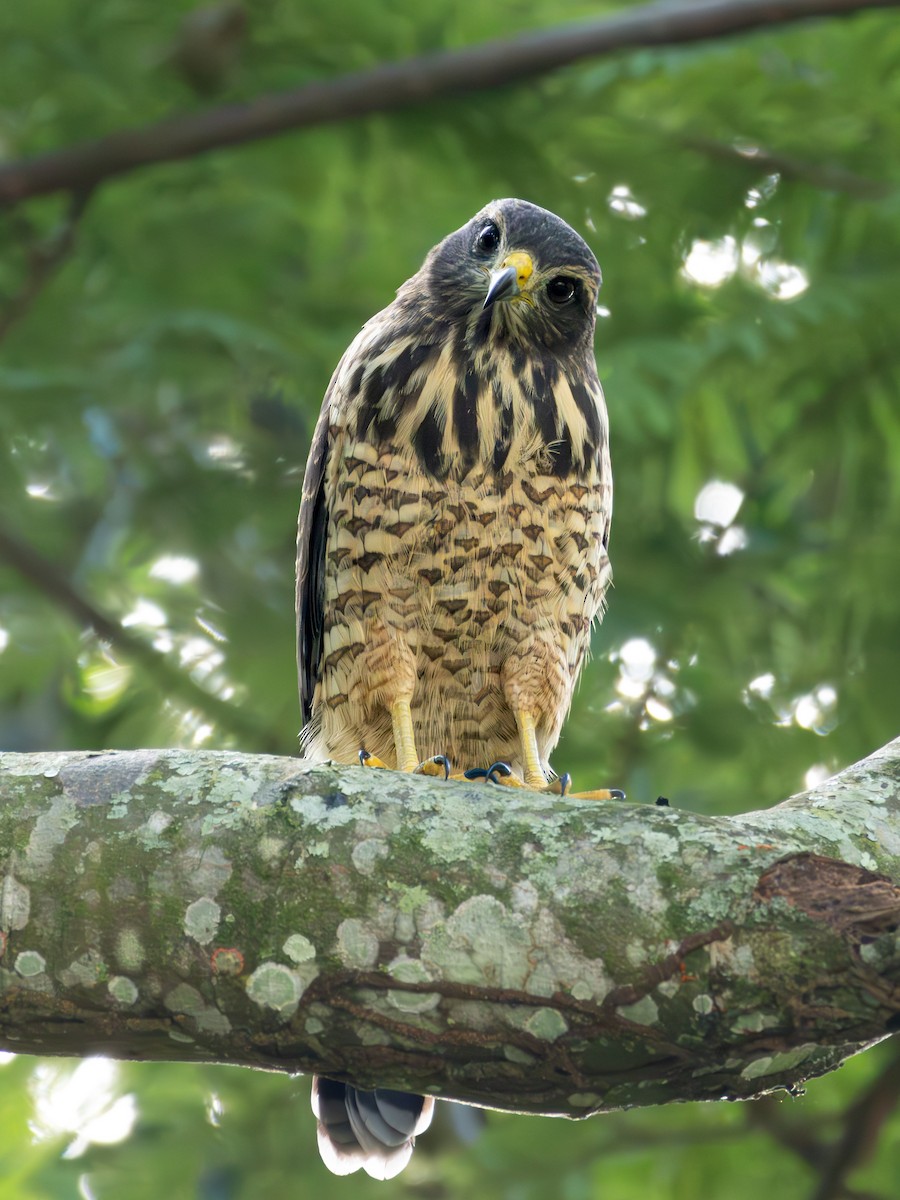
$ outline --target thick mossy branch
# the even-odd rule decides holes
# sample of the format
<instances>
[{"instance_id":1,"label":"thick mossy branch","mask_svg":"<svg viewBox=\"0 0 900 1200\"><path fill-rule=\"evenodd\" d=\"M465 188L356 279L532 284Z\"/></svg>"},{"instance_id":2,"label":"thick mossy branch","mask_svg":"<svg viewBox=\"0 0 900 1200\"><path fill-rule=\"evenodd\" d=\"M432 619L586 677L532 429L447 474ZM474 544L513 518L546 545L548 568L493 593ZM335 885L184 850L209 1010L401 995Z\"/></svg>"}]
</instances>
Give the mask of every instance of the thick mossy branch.
<instances>
[{"instance_id":1,"label":"thick mossy branch","mask_svg":"<svg viewBox=\"0 0 900 1200\"><path fill-rule=\"evenodd\" d=\"M627 1105L748 1096L802 1082L894 1030L900 1017L900 810L900 739L820 787L768 810L721 819L631 803L596 804L492 787L233 753L166 751L0 755L0 1046L21 1052L223 1062L293 1071L317 1071L359 1083L401 1086L503 1108L575 1116Z\"/></svg>"}]
</instances>

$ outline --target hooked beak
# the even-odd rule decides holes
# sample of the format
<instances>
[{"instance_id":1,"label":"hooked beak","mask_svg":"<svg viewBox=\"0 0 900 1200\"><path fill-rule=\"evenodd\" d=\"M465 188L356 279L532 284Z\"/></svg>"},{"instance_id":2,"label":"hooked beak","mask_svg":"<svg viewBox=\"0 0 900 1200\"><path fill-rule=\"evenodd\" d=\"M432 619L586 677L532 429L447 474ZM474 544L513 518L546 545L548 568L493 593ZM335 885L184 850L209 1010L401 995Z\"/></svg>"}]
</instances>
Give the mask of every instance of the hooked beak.
<instances>
[{"instance_id":1,"label":"hooked beak","mask_svg":"<svg viewBox=\"0 0 900 1200\"><path fill-rule=\"evenodd\" d=\"M513 266L507 266L491 273L489 287L483 305L483 309L489 309L496 301L509 299L519 291L517 272Z\"/></svg>"},{"instance_id":2,"label":"hooked beak","mask_svg":"<svg viewBox=\"0 0 900 1200\"><path fill-rule=\"evenodd\" d=\"M496 301L506 301L518 297L523 291L534 270L532 258L523 251L516 251L508 255L498 270L491 272L489 285L482 309L489 309Z\"/></svg>"}]
</instances>

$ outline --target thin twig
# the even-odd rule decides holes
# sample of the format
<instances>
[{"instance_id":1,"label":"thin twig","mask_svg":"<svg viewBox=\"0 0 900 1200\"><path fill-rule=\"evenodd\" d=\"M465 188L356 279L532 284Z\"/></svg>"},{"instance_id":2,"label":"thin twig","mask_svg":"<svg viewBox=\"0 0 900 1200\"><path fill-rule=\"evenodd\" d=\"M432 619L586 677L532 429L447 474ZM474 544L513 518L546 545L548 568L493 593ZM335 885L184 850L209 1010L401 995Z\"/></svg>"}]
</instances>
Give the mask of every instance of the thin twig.
<instances>
[{"instance_id":1,"label":"thin twig","mask_svg":"<svg viewBox=\"0 0 900 1200\"><path fill-rule=\"evenodd\" d=\"M794 156L774 152L758 146L747 147L694 135L680 135L676 138L685 148L715 158L743 164L755 173L778 173L826 191L841 192L860 199L877 200L891 194L891 185L885 181L865 177L833 164L811 162Z\"/></svg>"},{"instance_id":2,"label":"thin twig","mask_svg":"<svg viewBox=\"0 0 900 1200\"><path fill-rule=\"evenodd\" d=\"M438 97L463 95L527 80L587 58L635 47L683 44L735 35L749 30L818 17L849 15L867 9L896 7L900 0L703 0L662 1L595 20L527 33L514 38L490 41L469 48L420 56L237 104L171 118L154 125L118 131L107 137L0 166L0 203L13 204L26 198L55 191L89 188L106 179L152 163L174 160L296 129L317 126L367 114L417 107Z\"/></svg>"},{"instance_id":3,"label":"thin twig","mask_svg":"<svg viewBox=\"0 0 900 1200\"><path fill-rule=\"evenodd\" d=\"M765 1132L776 1142L811 1167L818 1168L828 1153L827 1144L816 1133L810 1123L786 1119L780 1100L770 1094L753 1101L745 1109L747 1124Z\"/></svg>"},{"instance_id":4,"label":"thin twig","mask_svg":"<svg viewBox=\"0 0 900 1200\"><path fill-rule=\"evenodd\" d=\"M153 677L163 694L177 696L229 732L240 736L246 744L263 752L283 752L284 746L276 741L269 729L250 718L245 711L211 694L178 669L160 652L122 627L118 621L104 613L78 591L61 570L32 547L0 525L0 558L52 600L57 607L67 612L79 622L92 628L98 636L108 642L124 655L138 663Z\"/></svg>"},{"instance_id":5,"label":"thin twig","mask_svg":"<svg viewBox=\"0 0 900 1200\"><path fill-rule=\"evenodd\" d=\"M88 187L73 193L65 217L57 230L43 243L29 249L29 263L27 276L19 292L11 298L0 313L0 343L4 339L12 326L26 315L39 294L69 256L74 246L77 225L90 199L93 190Z\"/></svg>"},{"instance_id":6,"label":"thin twig","mask_svg":"<svg viewBox=\"0 0 900 1200\"><path fill-rule=\"evenodd\" d=\"M865 1092L844 1111L843 1130L837 1141L828 1142L811 1123L785 1120L783 1110L773 1097L763 1097L747 1106L748 1123L766 1132L779 1144L820 1174L820 1179L810 1200L879 1200L874 1194L853 1189L846 1182L848 1174L872 1155L876 1148L883 1123L891 1114L900 1099L900 1056L895 1056Z\"/></svg>"}]
</instances>

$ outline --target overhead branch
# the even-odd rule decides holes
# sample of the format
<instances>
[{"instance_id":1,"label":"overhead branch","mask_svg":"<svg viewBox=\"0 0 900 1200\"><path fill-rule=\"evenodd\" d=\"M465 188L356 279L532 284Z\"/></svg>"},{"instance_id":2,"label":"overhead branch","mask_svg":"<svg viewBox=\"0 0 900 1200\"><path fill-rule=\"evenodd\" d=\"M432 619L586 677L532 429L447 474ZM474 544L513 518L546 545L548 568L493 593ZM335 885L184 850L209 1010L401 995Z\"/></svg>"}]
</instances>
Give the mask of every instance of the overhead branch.
<instances>
[{"instance_id":1,"label":"overhead branch","mask_svg":"<svg viewBox=\"0 0 900 1200\"><path fill-rule=\"evenodd\" d=\"M286 132L375 113L396 111L445 97L466 95L529 80L577 62L626 49L694 43L811 18L845 16L868 9L896 7L900 0L709 0L675 3L665 0L596 19L486 42L469 48L419 56L239 103L174 117L151 125L118 131L105 137L0 166L0 203L12 204L29 197L64 190L88 190L103 181L150 164L176 160Z\"/></svg>"},{"instance_id":2,"label":"overhead branch","mask_svg":"<svg viewBox=\"0 0 900 1200\"><path fill-rule=\"evenodd\" d=\"M900 739L821 786L765 811L718 819L639 803L594 803L390 772L219 752L153 751L0 755L0 1045L22 1052L204 1061L327 1074L363 1085L395 1086L499 1108L570 1116L676 1100L745 1098L800 1085L900 1026Z\"/></svg>"}]
</instances>

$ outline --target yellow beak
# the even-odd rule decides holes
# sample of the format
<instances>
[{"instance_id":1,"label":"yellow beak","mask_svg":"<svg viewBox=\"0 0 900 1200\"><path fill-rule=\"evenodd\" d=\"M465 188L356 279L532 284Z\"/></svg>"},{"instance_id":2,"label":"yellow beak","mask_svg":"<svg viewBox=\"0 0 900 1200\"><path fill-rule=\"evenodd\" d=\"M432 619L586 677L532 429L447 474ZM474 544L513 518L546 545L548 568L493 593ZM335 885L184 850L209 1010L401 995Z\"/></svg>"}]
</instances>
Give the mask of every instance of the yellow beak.
<instances>
[{"instance_id":1,"label":"yellow beak","mask_svg":"<svg viewBox=\"0 0 900 1200\"><path fill-rule=\"evenodd\" d=\"M533 261L525 251L516 251L507 255L500 267L491 273L488 290L482 308L488 308L496 302L514 299L523 292L534 270Z\"/></svg>"}]
</instances>

